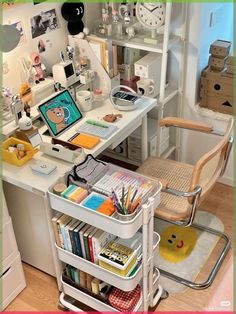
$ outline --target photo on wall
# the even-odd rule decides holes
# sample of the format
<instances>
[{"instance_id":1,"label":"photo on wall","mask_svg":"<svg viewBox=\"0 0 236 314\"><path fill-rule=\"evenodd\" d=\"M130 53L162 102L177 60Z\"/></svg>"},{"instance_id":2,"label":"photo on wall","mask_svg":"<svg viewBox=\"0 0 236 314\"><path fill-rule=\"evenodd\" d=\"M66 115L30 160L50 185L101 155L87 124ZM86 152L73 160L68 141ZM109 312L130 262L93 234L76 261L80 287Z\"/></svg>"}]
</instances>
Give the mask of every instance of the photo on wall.
<instances>
[{"instance_id":1,"label":"photo on wall","mask_svg":"<svg viewBox=\"0 0 236 314\"><path fill-rule=\"evenodd\" d=\"M31 27L32 38L36 38L36 37L40 36L57 29L59 28L58 19L57 20L56 10L54 9L44 12L42 12L39 14L35 16L30 19Z\"/></svg>"}]
</instances>

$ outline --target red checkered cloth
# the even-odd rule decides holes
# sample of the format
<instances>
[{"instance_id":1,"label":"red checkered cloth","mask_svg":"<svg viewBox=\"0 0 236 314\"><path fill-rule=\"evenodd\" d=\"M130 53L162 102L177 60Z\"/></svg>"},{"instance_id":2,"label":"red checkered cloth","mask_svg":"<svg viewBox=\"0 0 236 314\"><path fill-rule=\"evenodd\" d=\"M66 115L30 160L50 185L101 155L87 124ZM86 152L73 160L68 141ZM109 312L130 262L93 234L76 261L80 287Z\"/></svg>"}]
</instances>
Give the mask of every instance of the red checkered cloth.
<instances>
[{"instance_id":1,"label":"red checkered cloth","mask_svg":"<svg viewBox=\"0 0 236 314\"><path fill-rule=\"evenodd\" d=\"M128 292L127 291L123 291L117 288L113 288L108 298L108 300L111 306L112 306L121 312L129 312L133 311L139 300L141 296L141 289L140 285L136 285L138 286L133 290Z\"/></svg>"}]
</instances>

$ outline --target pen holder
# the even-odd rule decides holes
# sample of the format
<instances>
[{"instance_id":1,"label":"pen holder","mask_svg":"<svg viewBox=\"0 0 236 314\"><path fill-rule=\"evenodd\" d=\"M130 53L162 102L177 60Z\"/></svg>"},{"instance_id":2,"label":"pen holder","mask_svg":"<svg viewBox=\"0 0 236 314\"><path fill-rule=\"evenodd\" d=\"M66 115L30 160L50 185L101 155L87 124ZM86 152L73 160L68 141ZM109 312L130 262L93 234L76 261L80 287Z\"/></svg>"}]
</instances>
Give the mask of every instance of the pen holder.
<instances>
[{"instance_id":1,"label":"pen holder","mask_svg":"<svg viewBox=\"0 0 236 314\"><path fill-rule=\"evenodd\" d=\"M116 214L118 219L122 221L129 221L133 219L136 215L137 214L137 210L136 210L130 214L122 214L117 211Z\"/></svg>"}]
</instances>

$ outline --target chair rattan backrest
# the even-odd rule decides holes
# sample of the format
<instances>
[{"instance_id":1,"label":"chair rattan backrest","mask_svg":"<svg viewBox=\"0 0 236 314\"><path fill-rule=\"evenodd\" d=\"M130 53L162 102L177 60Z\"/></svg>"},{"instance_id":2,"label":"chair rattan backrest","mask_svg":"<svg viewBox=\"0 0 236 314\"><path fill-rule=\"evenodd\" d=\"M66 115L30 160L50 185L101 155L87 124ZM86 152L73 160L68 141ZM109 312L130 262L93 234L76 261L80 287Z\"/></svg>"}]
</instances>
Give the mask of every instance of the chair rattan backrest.
<instances>
[{"instance_id":1,"label":"chair rattan backrest","mask_svg":"<svg viewBox=\"0 0 236 314\"><path fill-rule=\"evenodd\" d=\"M197 186L202 186L201 200L204 196L214 184L221 175L224 167L227 160L228 147L230 140L233 127L233 119L230 119L226 130L225 134L221 140L215 147L201 157L197 162L194 167L190 188L192 192ZM193 199L189 198L189 202L191 203Z\"/></svg>"}]
</instances>

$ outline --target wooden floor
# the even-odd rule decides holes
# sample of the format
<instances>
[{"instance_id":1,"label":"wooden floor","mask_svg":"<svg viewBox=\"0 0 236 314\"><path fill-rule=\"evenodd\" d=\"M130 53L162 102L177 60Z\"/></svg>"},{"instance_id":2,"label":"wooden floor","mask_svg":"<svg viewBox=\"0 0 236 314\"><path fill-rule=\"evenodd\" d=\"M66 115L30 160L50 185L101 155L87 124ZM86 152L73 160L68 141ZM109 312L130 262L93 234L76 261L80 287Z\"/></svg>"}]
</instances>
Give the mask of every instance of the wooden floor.
<instances>
[{"instance_id":1,"label":"wooden floor","mask_svg":"<svg viewBox=\"0 0 236 314\"><path fill-rule=\"evenodd\" d=\"M56 280L52 277L28 265L24 264L24 270L26 278L27 286L11 304L6 309L6 311L58 311L58 306L57 308L59 294L57 289ZM208 289L199 291L188 289L183 293L177 294L161 301L156 309L157 312L166 311L201 311L207 308L208 303L222 279L226 270L232 262L232 249L223 264L212 286ZM233 188L220 184L216 184L216 185L208 197L201 206L201 210L206 210L213 213L221 219L225 226L225 231L232 239L233 209Z\"/></svg>"}]
</instances>

